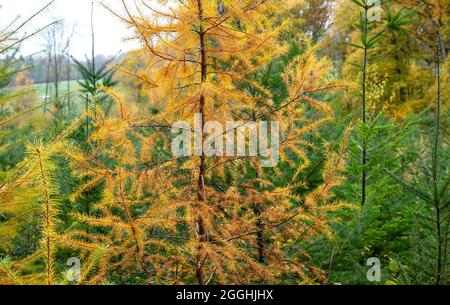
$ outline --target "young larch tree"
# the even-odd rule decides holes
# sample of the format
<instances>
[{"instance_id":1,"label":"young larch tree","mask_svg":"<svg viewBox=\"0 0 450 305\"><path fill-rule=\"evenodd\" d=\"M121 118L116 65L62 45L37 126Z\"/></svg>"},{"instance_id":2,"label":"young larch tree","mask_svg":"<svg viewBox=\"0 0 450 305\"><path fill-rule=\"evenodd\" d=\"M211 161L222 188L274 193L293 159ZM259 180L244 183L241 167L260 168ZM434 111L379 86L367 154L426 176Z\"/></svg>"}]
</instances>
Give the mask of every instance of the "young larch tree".
<instances>
[{"instance_id":1,"label":"young larch tree","mask_svg":"<svg viewBox=\"0 0 450 305\"><path fill-rule=\"evenodd\" d=\"M325 93L347 85L330 79L331 66L329 60L317 58L314 48L307 41L305 54L297 58L285 69L284 82L289 97L275 104L271 93L254 76L287 51L277 40L284 26L276 26L271 14L281 5L281 1L199 1L164 1L158 9L145 1L131 6L123 0L123 12L112 12L133 29L142 46L135 54L146 61L145 67L131 74L141 83L144 90L157 90L164 93L163 110L155 113L143 114L112 91L108 90L117 102L117 117L107 117L99 107L90 113L95 126L92 138L98 148L87 157L73 148L67 152L82 175L89 175L91 180L79 188L77 194L99 183L105 183L103 198L97 205L97 217L78 214L76 218L93 226L112 228L104 234L78 232L67 239L68 244L75 235L93 243L110 241L115 268L130 269L133 260L151 283L216 283L247 283L264 281L288 273L304 278L305 264L287 260L283 240L299 239L306 235L329 234L327 212L342 208L345 204L333 202L331 189L342 180L339 173L345 161L329 152L330 159L325 168L323 185L303 197L298 195L298 189L307 184L298 180L298 174L308 166L308 159L302 147L310 145L302 137L332 119L327 105L317 100ZM246 146L250 146L252 129L248 138L242 126L255 121L279 122L281 140L279 154L285 168L263 169L262 162L276 156L266 151L247 156L227 142L227 154L221 154L217 139L229 134L245 136ZM175 156L170 153L172 146L170 130L182 120L195 128L178 128L194 135L194 155ZM317 121L309 121L301 114L305 101L325 114ZM282 177L287 167L293 172L288 183L277 185L275 177ZM226 129L216 126L210 134L204 132L212 121L221 123ZM264 235L269 231L276 240L266 245ZM299 168L293 163L303 159L303 163ZM229 129L229 121L239 122ZM276 142L273 134L270 142ZM208 150L207 144L215 149ZM257 171L257 177L250 178Z\"/></svg>"}]
</instances>

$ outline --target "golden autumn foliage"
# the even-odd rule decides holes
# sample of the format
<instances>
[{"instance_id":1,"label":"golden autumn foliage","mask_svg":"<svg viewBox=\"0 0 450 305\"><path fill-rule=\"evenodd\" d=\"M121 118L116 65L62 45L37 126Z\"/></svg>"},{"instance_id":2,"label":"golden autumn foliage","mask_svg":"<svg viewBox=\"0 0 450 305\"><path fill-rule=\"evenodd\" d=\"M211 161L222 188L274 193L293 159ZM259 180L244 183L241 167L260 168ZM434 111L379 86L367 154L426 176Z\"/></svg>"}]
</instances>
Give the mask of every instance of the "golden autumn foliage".
<instances>
[{"instance_id":1,"label":"golden autumn foliage","mask_svg":"<svg viewBox=\"0 0 450 305\"><path fill-rule=\"evenodd\" d=\"M369 52L368 89L376 91L370 94L383 93L378 96L376 105L371 105L378 114L381 110L398 120L403 120L411 113L416 113L422 111L431 105L436 91L434 80L430 76L434 67L436 46L442 51L441 58L444 67L448 67L449 63L448 54L448 35L450 8L449 2L443 0L419 1L387 1L379 8L380 20L372 22L368 33L374 34L381 31L384 33L379 37L378 46ZM333 13L334 23L329 34L329 39L346 42L335 45L340 51L343 61L341 72L344 79L358 81L359 73L357 64L363 61L363 51L355 49L351 44L359 44L360 34L357 24L359 20L359 11L354 9L354 2L343 0L336 2L336 8ZM389 20L401 13L406 17L400 22L404 29L398 31L389 24ZM448 91L443 87L443 107L447 110ZM357 98L347 99L347 108L355 107ZM448 81L448 68L442 71L443 82ZM379 84L383 84L383 88L379 88Z\"/></svg>"},{"instance_id":2,"label":"golden autumn foliage","mask_svg":"<svg viewBox=\"0 0 450 305\"><path fill-rule=\"evenodd\" d=\"M321 183L302 195L309 185L304 172L311 164L306 151L315 147L305 137L314 133L326 123L334 120L325 96L349 85L331 78L332 66L330 60L318 56L316 47L307 39L301 43L305 50L284 68L283 82L288 94L286 99L276 101L271 91L259 81L259 76L269 69L270 62L287 53L280 37L287 24L279 24L272 16L282 2L273 0L231 1L190 0L180 2L160 1L165 10L156 9L144 2L135 6L123 1L123 11L114 13L133 30L142 47L132 54L141 60L138 71L122 65L122 72L132 77L144 94L157 100L160 109L153 113L142 113L135 102L124 100L109 88L104 90L116 101L116 111L109 115L95 101L87 113L91 129L87 148L66 139L84 120L78 120L62 135L50 143L30 145L27 158L7 183L0 188L1 208L17 204L20 208L10 212L19 213L20 209L40 215L41 246L35 255L24 263L5 260L1 263L2 281L55 284L64 280L56 272L54 262L56 249L73 249L85 262L79 283L98 284L108 282L112 275L141 277L143 282L151 284L211 284L282 282L285 275L290 275L296 283L325 282L325 278L320 270L308 264L309 253L292 245L315 238L332 238L332 213L349 206L333 197L333 189L343 182L344 158L349 130L345 131L340 146L325 143L326 154ZM207 121L227 122L276 121L280 123L280 165L274 168L263 168L260 161L264 156L207 156L203 150L199 156L175 158L171 155L171 125L181 120L193 123L196 114L201 116L203 128ZM54 178L54 154L69 161L71 173L82 181L70 198L75 206L90 190L101 188L100 198L82 212L72 212L73 225L65 232L58 229L58 186ZM43 261L42 272L31 278L20 273L33 261ZM17 196L19 187L29 188L33 185L39 191L28 197L30 203L26 206ZM317 114L317 119L310 119L305 113L308 104Z\"/></svg>"},{"instance_id":3,"label":"golden autumn foliage","mask_svg":"<svg viewBox=\"0 0 450 305\"><path fill-rule=\"evenodd\" d=\"M53 100L38 95L42 76L19 51L21 43L51 26L60 25L58 21L20 38L21 29L54 1L21 24L19 17L0 33L0 285L105 285L114 284L183 285L278 284L309 285L338 283L367 284L366 265L374 256L383 262L383 281L387 284L448 283L448 241L450 225L445 197L449 191L448 146L449 51L449 1L286 0L119 0L91 1L92 57L82 61L67 54L39 57L37 62L47 64L47 90L50 84L53 64L57 79L63 79L63 67L67 67L67 96L58 96ZM130 31L124 42L133 41L135 49L111 58L96 55L95 9L98 5ZM81 79L71 88L75 68ZM380 18L368 18L376 9Z\"/></svg>"}]
</instances>

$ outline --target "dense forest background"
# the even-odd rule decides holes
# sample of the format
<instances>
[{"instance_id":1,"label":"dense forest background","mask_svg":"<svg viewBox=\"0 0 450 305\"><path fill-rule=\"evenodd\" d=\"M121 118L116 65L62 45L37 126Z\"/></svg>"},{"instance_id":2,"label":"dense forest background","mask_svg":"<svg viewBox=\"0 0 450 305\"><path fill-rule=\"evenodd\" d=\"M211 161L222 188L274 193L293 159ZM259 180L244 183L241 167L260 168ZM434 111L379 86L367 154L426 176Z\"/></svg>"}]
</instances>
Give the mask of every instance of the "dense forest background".
<instances>
[{"instance_id":1,"label":"dense forest background","mask_svg":"<svg viewBox=\"0 0 450 305\"><path fill-rule=\"evenodd\" d=\"M131 29L141 48L108 58L95 52L95 26L92 30L92 53L81 59L70 56L71 32L59 20L24 36L19 30L31 19L14 20L0 32L0 284L408 284L450 284L450 247L449 152L450 0L244 0L123 1L122 11L111 10L107 5L93 2L92 19L96 10L108 10ZM280 162L276 168L261 168L260 157L210 156L202 151L199 156L176 158L171 154L172 124L180 119L192 123L197 112L205 121L276 121L280 123ZM30 36L41 36L45 50L37 54L22 54L21 49Z\"/></svg>"}]
</instances>

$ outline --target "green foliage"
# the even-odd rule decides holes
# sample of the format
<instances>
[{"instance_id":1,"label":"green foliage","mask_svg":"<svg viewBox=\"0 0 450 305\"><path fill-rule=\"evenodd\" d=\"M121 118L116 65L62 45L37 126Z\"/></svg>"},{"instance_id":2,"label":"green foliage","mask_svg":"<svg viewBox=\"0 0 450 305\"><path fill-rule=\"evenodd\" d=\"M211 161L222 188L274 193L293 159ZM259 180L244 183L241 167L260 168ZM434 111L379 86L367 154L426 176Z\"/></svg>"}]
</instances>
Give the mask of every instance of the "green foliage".
<instances>
[{"instance_id":1,"label":"green foliage","mask_svg":"<svg viewBox=\"0 0 450 305\"><path fill-rule=\"evenodd\" d=\"M78 82L81 88L80 92L91 96L95 96L97 102L101 102L108 98L107 94L103 94L105 89L112 88L116 86L118 82L114 80L115 69L108 68L113 59L104 63L97 68L96 69L95 63L95 59L90 59L86 57L86 65L80 62L74 58L72 58L78 70L82 76L82 80Z\"/></svg>"},{"instance_id":2,"label":"green foliage","mask_svg":"<svg viewBox=\"0 0 450 305\"><path fill-rule=\"evenodd\" d=\"M329 278L330 283L342 282L354 284L361 283L368 283L366 276L366 260L371 257L377 257L381 259L384 267L389 258L411 256L411 235L413 231L413 221L415 214L414 206L408 206L407 202L414 198L411 194L404 194L401 187L392 182L391 178L385 173L386 169L398 172L404 172L407 165L414 161L417 156L412 149L411 142L412 136L419 130L418 117L412 116L401 124L397 124L380 114L370 123L365 124L359 123L354 130L351 139L351 143L347 158L349 161L346 174L348 181L336 191L337 196L349 202L361 202L360 180L362 169L359 159L362 149L360 139L364 138L368 146L367 183L367 201L364 207L339 214L343 220L341 224L335 226L336 234L336 239L327 245L318 245L311 251L325 255L316 257L317 261L323 260L323 268L330 271Z\"/></svg>"}]
</instances>

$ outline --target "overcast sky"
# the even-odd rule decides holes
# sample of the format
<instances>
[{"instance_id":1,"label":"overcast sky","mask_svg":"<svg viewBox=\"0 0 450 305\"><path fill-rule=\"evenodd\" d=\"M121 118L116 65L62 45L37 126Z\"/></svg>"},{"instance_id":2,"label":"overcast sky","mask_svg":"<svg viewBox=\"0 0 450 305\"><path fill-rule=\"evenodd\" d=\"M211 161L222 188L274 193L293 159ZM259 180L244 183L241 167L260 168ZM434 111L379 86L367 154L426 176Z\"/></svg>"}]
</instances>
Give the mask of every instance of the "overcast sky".
<instances>
[{"instance_id":1,"label":"overcast sky","mask_svg":"<svg viewBox=\"0 0 450 305\"><path fill-rule=\"evenodd\" d=\"M91 52L90 17L91 0L57 0L54 4L42 14L33 21L24 31L30 33L35 29L43 26L55 19L63 19L65 23L68 27L67 32L71 32L71 28L75 25L75 35L72 41L71 54L77 57L81 57ZM137 45L123 39L130 36L130 30L113 15L95 1L96 54L114 55L121 51L128 51ZM32 15L47 4L50 0L0 0L0 26L3 27L18 16L21 16L22 20ZM38 36L23 44L22 53L26 55L34 53L43 49L44 42L42 38ZM121 1L117 0L109 0L105 2L111 7L118 7Z\"/></svg>"}]
</instances>

